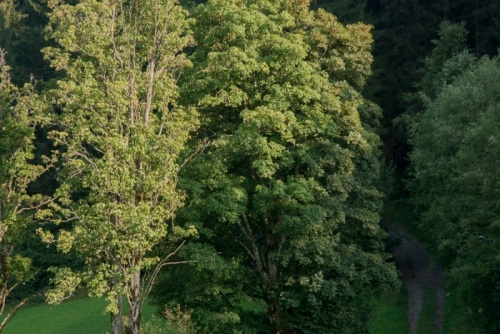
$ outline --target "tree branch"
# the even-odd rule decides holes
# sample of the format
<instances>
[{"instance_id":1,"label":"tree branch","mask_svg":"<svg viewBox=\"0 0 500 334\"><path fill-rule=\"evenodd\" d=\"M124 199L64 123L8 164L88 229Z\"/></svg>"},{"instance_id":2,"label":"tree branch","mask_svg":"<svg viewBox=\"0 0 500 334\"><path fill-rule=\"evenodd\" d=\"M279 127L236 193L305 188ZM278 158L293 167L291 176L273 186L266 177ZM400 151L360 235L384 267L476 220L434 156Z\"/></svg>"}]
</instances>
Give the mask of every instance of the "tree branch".
<instances>
[{"instance_id":1,"label":"tree branch","mask_svg":"<svg viewBox=\"0 0 500 334\"><path fill-rule=\"evenodd\" d=\"M185 245L186 241L187 240L183 240L179 246L172 252L162 259L155 268L150 279L146 283L144 288L144 292L141 297L141 310L146 297L149 295L152 288L156 281L156 279L160 271L164 266L169 265L183 264L188 263L193 263L197 261L185 261L167 262L169 258L177 254L180 249Z\"/></svg>"}]
</instances>

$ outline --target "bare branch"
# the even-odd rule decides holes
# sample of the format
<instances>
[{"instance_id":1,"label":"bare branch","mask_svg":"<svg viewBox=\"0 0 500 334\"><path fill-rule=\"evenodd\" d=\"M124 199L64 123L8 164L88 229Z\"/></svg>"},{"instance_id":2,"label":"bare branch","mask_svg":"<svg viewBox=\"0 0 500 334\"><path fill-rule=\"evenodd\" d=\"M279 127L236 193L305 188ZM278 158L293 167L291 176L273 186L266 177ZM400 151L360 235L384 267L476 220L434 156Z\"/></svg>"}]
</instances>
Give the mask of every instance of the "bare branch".
<instances>
[{"instance_id":1,"label":"bare branch","mask_svg":"<svg viewBox=\"0 0 500 334\"><path fill-rule=\"evenodd\" d=\"M261 258L260 250L255 238L251 227L246 214L242 215L244 226L243 226L240 221L237 222L242 232L247 237L250 242L252 249L253 257L257 271L259 272L264 280L267 281L268 279L264 270L263 262Z\"/></svg>"},{"instance_id":2,"label":"bare branch","mask_svg":"<svg viewBox=\"0 0 500 334\"><path fill-rule=\"evenodd\" d=\"M116 8L114 5L112 14L113 18L111 24L111 39L113 47L114 53L115 58L119 60L120 64L120 68L122 69L124 68L123 63L123 61L120 53L116 45L115 28L115 23L117 19L117 13Z\"/></svg>"},{"instance_id":3,"label":"bare branch","mask_svg":"<svg viewBox=\"0 0 500 334\"><path fill-rule=\"evenodd\" d=\"M186 261L168 262L167 263L168 259L177 254L178 251L185 245L186 241L187 240L183 240L179 246L172 252L162 259L155 268L149 280L146 284L145 287L143 295L142 293L140 304L141 302L141 309L145 299L149 294L152 288L156 282L156 279L161 269L166 265L170 265L197 262L195 261Z\"/></svg>"},{"instance_id":4,"label":"bare branch","mask_svg":"<svg viewBox=\"0 0 500 334\"><path fill-rule=\"evenodd\" d=\"M37 205L29 205L29 206L18 209L13 212L14 215L17 215L24 212L29 211L35 210L39 209L44 206L55 201L56 200L60 198L58 197L51 197L44 201L40 201Z\"/></svg>"},{"instance_id":5,"label":"bare branch","mask_svg":"<svg viewBox=\"0 0 500 334\"><path fill-rule=\"evenodd\" d=\"M238 240L236 240L247 252L251 258L255 260L255 257L253 253L252 255L252 252L242 241Z\"/></svg>"},{"instance_id":6,"label":"bare branch","mask_svg":"<svg viewBox=\"0 0 500 334\"><path fill-rule=\"evenodd\" d=\"M7 324L14 316L19 308L20 308L27 303L27 301L32 297L26 297L17 304L17 305L10 309L9 313L5 317L0 325L0 333L1 333L3 329Z\"/></svg>"},{"instance_id":7,"label":"bare branch","mask_svg":"<svg viewBox=\"0 0 500 334\"><path fill-rule=\"evenodd\" d=\"M199 145L195 151L187 158L185 159L179 167L179 171L180 170L188 163L193 159L201 154L210 144L210 142L208 138L204 138L203 142Z\"/></svg>"}]
</instances>

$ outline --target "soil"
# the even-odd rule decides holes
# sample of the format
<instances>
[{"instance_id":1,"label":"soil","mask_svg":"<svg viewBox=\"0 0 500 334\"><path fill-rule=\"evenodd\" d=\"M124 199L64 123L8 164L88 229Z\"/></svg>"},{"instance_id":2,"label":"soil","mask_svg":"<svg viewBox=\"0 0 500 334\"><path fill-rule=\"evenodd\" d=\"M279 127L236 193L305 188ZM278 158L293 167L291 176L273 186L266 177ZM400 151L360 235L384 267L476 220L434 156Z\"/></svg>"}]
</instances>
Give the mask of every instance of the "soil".
<instances>
[{"instance_id":1,"label":"soil","mask_svg":"<svg viewBox=\"0 0 500 334\"><path fill-rule=\"evenodd\" d=\"M443 333L444 308L445 300L445 275L442 266L433 259L431 255L422 244L403 229L399 227L393 227L389 233L391 237L399 241L398 245L393 252L396 263L402 275L402 279L407 289L407 298L409 334L418 334L418 322L424 295L424 288L431 290L435 298L434 323L435 333L439 334Z\"/></svg>"}]
</instances>

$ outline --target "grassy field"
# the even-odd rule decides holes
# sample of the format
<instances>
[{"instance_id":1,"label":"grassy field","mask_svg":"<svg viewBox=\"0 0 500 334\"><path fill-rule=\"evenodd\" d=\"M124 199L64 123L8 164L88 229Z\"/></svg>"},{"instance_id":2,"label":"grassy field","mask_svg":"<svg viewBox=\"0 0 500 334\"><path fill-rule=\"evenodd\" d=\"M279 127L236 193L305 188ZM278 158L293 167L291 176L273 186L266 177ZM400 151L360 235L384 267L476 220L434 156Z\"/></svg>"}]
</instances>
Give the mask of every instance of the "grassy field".
<instances>
[{"instance_id":1,"label":"grassy field","mask_svg":"<svg viewBox=\"0 0 500 334\"><path fill-rule=\"evenodd\" d=\"M2 334L65 334L69 333L74 334L100 334L110 332L110 318L109 314L104 314L104 310L106 305L106 301L102 299L83 299L68 301L58 305L47 305L29 306L21 309L5 328ZM143 318L146 322L156 309L149 305L145 305L143 312Z\"/></svg>"},{"instance_id":2,"label":"grassy field","mask_svg":"<svg viewBox=\"0 0 500 334\"><path fill-rule=\"evenodd\" d=\"M106 300L89 298L70 301L55 306L45 305L29 306L21 309L6 327L2 334L29 334L33 333L40 334L102 334L110 331L110 315L102 313L106 304ZM374 313L370 326L372 334L403 334L408 332L406 305L406 296L404 288L399 291L388 291L378 300L374 304ZM463 321L454 303L447 303L445 313L444 334L473 334L478 332ZM433 333L433 314L434 310L432 294L426 291L419 322L419 333L424 334ZM155 307L146 304L143 313L143 319L146 323L155 312Z\"/></svg>"},{"instance_id":3,"label":"grassy field","mask_svg":"<svg viewBox=\"0 0 500 334\"><path fill-rule=\"evenodd\" d=\"M3 334L28 334L32 333L43 334L96 334L110 332L110 320L109 315L103 313L106 301L92 298L69 301L56 306L44 305L32 306L21 309L5 329ZM374 316L371 324L372 332L376 334L407 333L406 312L406 302L404 293L398 294L387 292L381 300L376 301ZM154 306L146 305L143 318L146 322L155 311Z\"/></svg>"},{"instance_id":4,"label":"grassy field","mask_svg":"<svg viewBox=\"0 0 500 334\"><path fill-rule=\"evenodd\" d=\"M106 300L88 298L68 301L58 305L45 305L29 306L21 309L6 327L3 334L28 334L32 333L41 334L102 334L110 331L110 320L109 315L103 313L106 304ZM381 300L375 302L375 313L371 325L373 334L407 333L406 316L406 302L404 294L387 292ZM156 310L152 305L145 305L143 318L146 322Z\"/></svg>"}]
</instances>

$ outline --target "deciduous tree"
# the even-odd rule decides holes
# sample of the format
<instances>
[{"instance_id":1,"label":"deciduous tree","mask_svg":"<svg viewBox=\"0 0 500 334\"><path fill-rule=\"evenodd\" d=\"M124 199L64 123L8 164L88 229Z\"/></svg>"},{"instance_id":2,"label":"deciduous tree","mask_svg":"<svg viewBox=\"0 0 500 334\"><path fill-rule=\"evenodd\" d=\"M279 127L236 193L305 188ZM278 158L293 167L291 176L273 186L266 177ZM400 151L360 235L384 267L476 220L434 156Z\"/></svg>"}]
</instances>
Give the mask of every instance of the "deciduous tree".
<instances>
[{"instance_id":1,"label":"deciduous tree","mask_svg":"<svg viewBox=\"0 0 500 334\"><path fill-rule=\"evenodd\" d=\"M279 333L305 332L326 333L366 332L370 291L395 279L394 269L386 263L381 240L384 234L378 224L381 195L376 186L379 173L378 137L363 127L358 110L369 104L360 93L370 69L371 29L362 23L346 27L325 11L309 12L309 1L242 1L212 0L196 9L194 31L198 45L192 57L194 68L186 76L183 86L184 98L198 104L202 118L201 137L211 138L212 145L190 168L192 181L188 186L192 199L190 203L191 219L213 232L209 241L225 259L234 258L245 270L243 291L261 305L268 319L266 332Z\"/></svg>"},{"instance_id":2,"label":"deciduous tree","mask_svg":"<svg viewBox=\"0 0 500 334\"><path fill-rule=\"evenodd\" d=\"M11 302L8 298L12 291L25 282L32 276L31 265L31 259L23 256L16 252L17 237L31 220L35 210L39 208L39 214L43 214L47 204L51 202L51 198L47 198L41 195L29 195L27 191L30 184L53 165L55 158L43 157L41 164L34 164L34 144L36 121L36 115L41 109L32 84L26 84L21 90L12 84L10 78L9 68L5 62L5 51L0 48L0 315L4 312L6 304ZM11 309L0 324L0 332L18 309L25 304L28 298L25 298L18 303L13 303Z\"/></svg>"},{"instance_id":3,"label":"deciduous tree","mask_svg":"<svg viewBox=\"0 0 500 334\"><path fill-rule=\"evenodd\" d=\"M104 0L84 0L75 5L53 2L47 34L55 46L43 50L53 67L64 75L45 96L53 108L47 114L47 121L54 129L49 135L64 152L62 156L63 167L60 172L59 205L52 219L66 227L56 236L40 231L46 241L57 241L58 248L65 253L73 249L85 259L86 264L84 272L74 273L66 268L54 269L56 287L47 294L49 302L58 302L65 298L79 286L84 285L91 295L106 295L110 302L108 309L112 315L112 329L114 334L122 334L123 326L121 298L125 296L129 305L128 322L125 326L132 333L139 333L141 308L160 268L165 265L171 255L167 252L160 257L153 253L153 248L168 239L172 242L171 253L175 253L183 244L181 239L195 233L194 229L182 229L174 223L175 212L182 203L184 196L176 188L180 153L190 133L197 125L196 116L192 109L177 107L177 80L181 70L190 64L182 50L191 43L185 12L176 1L156 0Z\"/></svg>"},{"instance_id":4,"label":"deciduous tree","mask_svg":"<svg viewBox=\"0 0 500 334\"><path fill-rule=\"evenodd\" d=\"M452 285L464 304L470 307L470 318L477 326L489 332L497 332L500 328L498 323L499 279L499 268L500 252L494 240L500 240L500 215L498 199L500 181L498 171L500 153L498 141L498 126L500 122L499 104L500 86L495 78L500 75L499 59L484 58L474 63L466 54L460 53L444 64L444 69L463 70L462 74L450 80L428 104L426 108L411 128L411 142L413 149L410 155L413 177L409 184L413 202L419 214L419 226L427 241L449 269Z\"/></svg>"}]
</instances>

